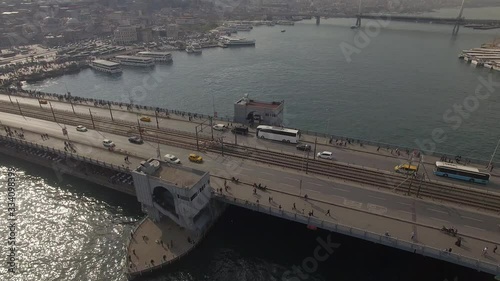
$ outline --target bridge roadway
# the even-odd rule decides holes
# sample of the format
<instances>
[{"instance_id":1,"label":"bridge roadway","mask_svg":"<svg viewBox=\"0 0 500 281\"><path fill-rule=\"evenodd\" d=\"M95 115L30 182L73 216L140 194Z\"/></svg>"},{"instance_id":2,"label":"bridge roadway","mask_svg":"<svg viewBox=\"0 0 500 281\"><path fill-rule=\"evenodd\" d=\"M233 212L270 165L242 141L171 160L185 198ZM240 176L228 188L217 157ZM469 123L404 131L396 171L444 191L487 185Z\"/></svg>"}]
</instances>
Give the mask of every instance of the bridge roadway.
<instances>
[{"instance_id":1,"label":"bridge roadway","mask_svg":"<svg viewBox=\"0 0 500 281\"><path fill-rule=\"evenodd\" d=\"M325 227L331 230L337 229L341 233L350 233L354 236L399 248L412 249L419 253L476 268L476 258L482 265L489 264L488 273L500 274L498 266L500 259L499 253L495 254L491 253L491 249L500 242L500 228L498 215L460 207L450 204L422 200L358 185L320 176L308 175L299 171L260 164L256 162L210 153L200 153L204 158L204 164L195 164L187 161L187 155L193 151L160 145L161 154L168 152L175 154L183 161L182 165L210 171L213 176L219 178L239 177L242 182L238 185L230 183L230 189L214 196L229 203L293 220ZM106 134L105 137L113 140L121 151L110 152L102 147L103 134L95 131L76 132L73 126L68 126L69 138L75 145L78 154L107 162L118 166L122 165L134 168L144 159L156 155L156 144L147 142L142 145L131 144L122 136ZM0 113L2 124L15 128L24 127L25 140L63 150L65 139L60 135L61 127L56 123L4 113ZM438 231L442 225L457 227L464 240L463 247L459 248L453 245L455 239ZM251 184L256 181L268 186L267 192L259 191L254 195ZM214 189L223 186L222 180L214 179ZM490 248L488 256L482 256L481 251L485 247ZM40 136L44 132L52 137L48 140L42 140ZM124 154L129 155L130 164L124 164ZM442 249L452 247L453 253L444 253ZM415 241L411 244L410 234L415 232ZM391 238L381 237L386 231L390 233ZM306 192L310 198L306 201L303 196ZM314 211L313 217L309 218L309 211ZM331 216L326 215L326 210L330 210ZM273 202L268 201L269 196L273 198Z\"/></svg>"},{"instance_id":2,"label":"bridge roadway","mask_svg":"<svg viewBox=\"0 0 500 281\"><path fill-rule=\"evenodd\" d=\"M392 21L399 21L414 22L429 23L454 24L457 22L457 18L424 17L420 16L395 15L393 14L371 14L351 15L320 13L304 13L298 12L296 13L268 13L264 14L269 18L276 17L286 17L290 18L294 16L318 17L335 18L355 18L360 17L366 19L389 19ZM500 20L494 19L472 19L462 18L460 22L462 24L487 24L496 25L500 24ZM262 16L262 14L231 14L231 16L238 17L255 17Z\"/></svg>"},{"instance_id":3,"label":"bridge roadway","mask_svg":"<svg viewBox=\"0 0 500 281\"><path fill-rule=\"evenodd\" d=\"M345 147L335 145L335 138L331 146L327 138L318 137L316 151L332 151L334 156L334 162L354 165L392 172L396 165L408 163L408 156L402 146L398 149L402 152L398 157L396 153L396 145L387 150L388 144L380 144L380 150L375 146L365 144L361 147L358 143L349 144ZM234 136L229 130L225 132L213 131L215 138L224 138L224 142L231 143L256 148L269 150L303 157L307 157L306 153L297 150L294 145L286 144L255 138L254 130L249 136ZM466 185L467 187L500 192L500 173L495 169L491 172L494 176L486 187L482 185L464 183L451 179L446 179L432 174L434 163L440 159L434 156L424 156L424 168L419 169L422 173L426 171L426 175L429 179L455 185ZM164 118L164 113L158 123L160 128L173 129L195 135L195 127L204 121L209 124L207 120L194 119L190 123L187 118L171 114L169 119ZM126 111L114 106L113 111L113 118L137 123L138 116L150 116L152 123L140 122L144 127L151 126L156 127L154 112L143 110ZM88 115L90 109L94 117L98 116L107 118L111 116L108 108L96 107L89 105L79 104L73 106L75 112ZM37 99L13 96L14 108L17 107L16 100L20 103L21 107L28 105L41 109ZM70 103L51 101L52 107L56 110L63 110L73 112ZM300 141L310 143L314 147L316 136L302 134ZM0 112L4 106L13 107L9 103L9 97L5 95L0 95ZM199 132L199 137L211 138L212 129L205 125L203 132ZM484 170L486 161L474 160L471 165ZM50 104L40 106L50 113ZM314 151L310 151L309 157L314 158ZM229 122L214 121L214 124L218 122L229 125ZM500 163L494 163L494 167L500 167ZM455 158L451 154L448 158ZM412 163L417 164L416 159Z\"/></svg>"}]
</instances>

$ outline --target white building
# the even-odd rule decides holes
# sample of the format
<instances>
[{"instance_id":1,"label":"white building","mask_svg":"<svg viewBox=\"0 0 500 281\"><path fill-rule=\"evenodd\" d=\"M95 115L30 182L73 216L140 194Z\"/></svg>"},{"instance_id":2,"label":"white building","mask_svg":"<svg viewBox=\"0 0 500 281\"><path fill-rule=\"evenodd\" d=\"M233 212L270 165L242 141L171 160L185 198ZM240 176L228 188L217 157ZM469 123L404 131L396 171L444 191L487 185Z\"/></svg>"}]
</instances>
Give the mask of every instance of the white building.
<instances>
[{"instance_id":1,"label":"white building","mask_svg":"<svg viewBox=\"0 0 500 281\"><path fill-rule=\"evenodd\" d=\"M118 44L129 44L137 41L138 40L138 36L136 27L130 26L119 26L114 32L114 42Z\"/></svg>"},{"instance_id":2,"label":"white building","mask_svg":"<svg viewBox=\"0 0 500 281\"><path fill-rule=\"evenodd\" d=\"M162 217L168 217L179 225L193 231L200 233L204 232L218 216L222 210L221 204L211 199L210 173L164 162L157 159L148 159L147 161L143 161L139 167L132 171L137 199L141 204L143 209L153 220L160 221Z\"/></svg>"}]
</instances>

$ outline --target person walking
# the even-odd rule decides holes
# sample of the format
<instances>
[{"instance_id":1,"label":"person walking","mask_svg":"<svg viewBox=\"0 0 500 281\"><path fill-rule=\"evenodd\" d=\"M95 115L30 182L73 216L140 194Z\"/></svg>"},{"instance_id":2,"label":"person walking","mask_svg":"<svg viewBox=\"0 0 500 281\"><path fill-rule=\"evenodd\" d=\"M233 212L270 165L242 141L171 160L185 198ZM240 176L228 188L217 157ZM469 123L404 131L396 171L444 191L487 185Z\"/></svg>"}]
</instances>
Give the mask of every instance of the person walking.
<instances>
[{"instance_id":1,"label":"person walking","mask_svg":"<svg viewBox=\"0 0 500 281\"><path fill-rule=\"evenodd\" d=\"M496 253L497 248L498 248L496 244L495 247L493 249L493 253Z\"/></svg>"},{"instance_id":2,"label":"person walking","mask_svg":"<svg viewBox=\"0 0 500 281\"><path fill-rule=\"evenodd\" d=\"M486 256L487 255L487 251L488 249L489 248L485 247L482 252L482 256Z\"/></svg>"},{"instance_id":3,"label":"person walking","mask_svg":"<svg viewBox=\"0 0 500 281\"><path fill-rule=\"evenodd\" d=\"M330 210L328 209L326 213L327 216L330 216Z\"/></svg>"},{"instance_id":4,"label":"person walking","mask_svg":"<svg viewBox=\"0 0 500 281\"><path fill-rule=\"evenodd\" d=\"M415 237L415 234L412 230L411 235L411 240L413 241Z\"/></svg>"}]
</instances>

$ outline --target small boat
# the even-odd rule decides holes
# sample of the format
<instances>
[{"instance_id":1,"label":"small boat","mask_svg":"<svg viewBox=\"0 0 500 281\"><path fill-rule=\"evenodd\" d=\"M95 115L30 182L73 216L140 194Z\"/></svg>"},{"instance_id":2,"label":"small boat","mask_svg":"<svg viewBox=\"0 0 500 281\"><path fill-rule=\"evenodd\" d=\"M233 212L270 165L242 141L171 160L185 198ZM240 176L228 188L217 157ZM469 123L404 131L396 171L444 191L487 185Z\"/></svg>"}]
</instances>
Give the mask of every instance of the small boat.
<instances>
[{"instance_id":1,"label":"small boat","mask_svg":"<svg viewBox=\"0 0 500 281\"><path fill-rule=\"evenodd\" d=\"M281 30L282 33L287 31L285 30Z\"/></svg>"}]
</instances>

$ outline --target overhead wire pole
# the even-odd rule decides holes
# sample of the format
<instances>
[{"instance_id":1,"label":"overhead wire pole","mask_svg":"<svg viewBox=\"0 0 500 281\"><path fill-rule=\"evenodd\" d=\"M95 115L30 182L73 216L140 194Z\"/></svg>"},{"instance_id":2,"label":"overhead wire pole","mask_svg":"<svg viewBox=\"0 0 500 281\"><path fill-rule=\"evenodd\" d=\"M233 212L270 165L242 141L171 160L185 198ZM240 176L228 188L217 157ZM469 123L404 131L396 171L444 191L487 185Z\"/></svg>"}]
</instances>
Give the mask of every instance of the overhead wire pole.
<instances>
[{"instance_id":1,"label":"overhead wire pole","mask_svg":"<svg viewBox=\"0 0 500 281\"><path fill-rule=\"evenodd\" d=\"M96 129L95 125L91 111L90 107L89 109L89 115L90 113L91 120L93 127L94 131Z\"/></svg>"},{"instance_id":2,"label":"overhead wire pole","mask_svg":"<svg viewBox=\"0 0 500 281\"><path fill-rule=\"evenodd\" d=\"M158 112L159 111L155 110L155 115L157 127L158 130L159 128L158 113Z\"/></svg>"},{"instance_id":3,"label":"overhead wire pole","mask_svg":"<svg viewBox=\"0 0 500 281\"><path fill-rule=\"evenodd\" d=\"M8 90L7 92L8 96L11 103L12 105L13 103L13 102L11 98L10 92Z\"/></svg>"},{"instance_id":4,"label":"overhead wire pole","mask_svg":"<svg viewBox=\"0 0 500 281\"><path fill-rule=\"evenodd\" d=\"M197 151L199 151L199 147L198 132L198 126L195 126L196 141Z\"/></svg>"},{"instance_id":5,"label":"overhead wire pole","mask_svg":"<svg viewBox=\"0 0 500 281\"><path fill-rule=\"evenodd\" d=\"M140 126L140 122L138 118L137 120L138 126L139 135L141 139L143 138L142 135L142 131Z\"/></svg>"},{"instance_id":6,"label":"overhead wire pole","mask_svg":"<svg viewBox=\"0 0 500 281\"><path fill-rule=\"evenodd\" d=\"M110 112L111 120L114 121L113 115L112 112L111 105L112 104L108 103L108 107Z\"/></svg>"},{"instance_id":7,"label":"overhead wire pole","mask_svg":"<svg viewBox=\"0 0 500 281\"><path fill-rule=\"evenodd\" d=\"M17 99L16 98L16 102L17 104L21 115L24 117L24 116L19 103Z\"/></svg>"},{"instance_id":8,"label":"overhead wire pole","mask_svg":"<svg viewBox=\"0 0 500 281\"><path fill-rule=\"evenodd\" d=\"M57 122L53 108L51 104L51 102L49 102L50 107L53 115L54 121Z\"/></svg>"},{"instance_id":9,"label":"overhead wire pole","mask_svg":"<svg viewBox=\"0 0 500 281\"><path fill-rule=\"evenodd\" d=\"M317 141L317 137L315 138L314 149L314 153L313 156L315 160L316 158L316 151Z\"/></svg>"},{"instance_id":10,"label":"overhead wire pole","mask_svg":"<svg viewBox=\"0 0 500 281\"><path fill-rule=\"evenodd\" d=\"M500 138L499 141L498 141L495 149L492 155L487 167L490 168L492 164L494 157L496 154L498 148L500 144Z\"/></svg>"}]
</instances>

